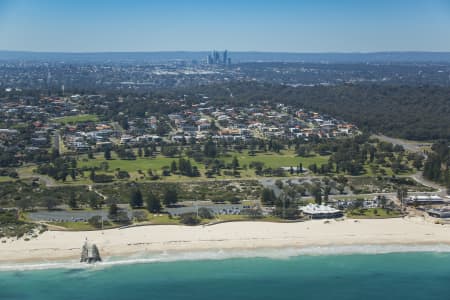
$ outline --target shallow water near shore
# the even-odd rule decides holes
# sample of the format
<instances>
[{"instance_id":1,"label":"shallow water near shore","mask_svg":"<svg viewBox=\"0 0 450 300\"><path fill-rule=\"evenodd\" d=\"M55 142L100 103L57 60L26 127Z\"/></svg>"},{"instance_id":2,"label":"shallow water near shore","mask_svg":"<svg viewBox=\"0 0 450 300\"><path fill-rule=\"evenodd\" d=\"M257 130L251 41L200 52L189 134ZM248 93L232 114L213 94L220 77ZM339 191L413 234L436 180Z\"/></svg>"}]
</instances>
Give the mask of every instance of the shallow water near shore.
<instances>
[{"instance_id":1,"label":"shallow water near shore","mask_svg":"<svg viewBox=\"0 0 450 300\"><path fill-rule=\"evenodd\" d=\"M224 252L217 252L204 260L198 260L207 253L185 254L176 256L169 253L145 258L141 257L115 258L94 266L80 268L78 264L66 262L66 267L46 270L6 271L0 272L0 299L141 299L304 299L308 298L319 299L408 299L447 299L450 292L450 253L436 246L436 252L414 252L392 253L371 247L366 254L349 254L350 249L340 249L339 254L331 254L331 249L323 250L320 255L311 255L313 251L295 256L277 254L276 250L264 257L252 257L250 252L233 259L231 254Z\"/></svg>"}]
</instances>

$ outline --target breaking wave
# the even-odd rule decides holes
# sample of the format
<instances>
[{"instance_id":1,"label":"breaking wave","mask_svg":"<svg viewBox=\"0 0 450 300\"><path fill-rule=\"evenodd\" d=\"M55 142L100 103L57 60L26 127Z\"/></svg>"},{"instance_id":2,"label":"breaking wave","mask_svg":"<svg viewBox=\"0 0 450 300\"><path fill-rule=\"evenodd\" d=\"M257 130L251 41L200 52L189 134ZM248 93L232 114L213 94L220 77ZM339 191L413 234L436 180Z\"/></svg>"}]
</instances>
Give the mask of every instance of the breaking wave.
<instances>
[{"instance_id":1,"label":"breaking wave","mask_svg":"<svg viewBox=\"0 0 450 300\"><path fill-rule=\"evenodd\" d=\"M292 257L326 255L324 256L343 255L351 255L355 254L370 255L397 253L421 253L425 252L436 253L450 253L450 245L353 245L351 246L324 246L297 248L284 248L282 249L274 248L239 250L224 250L196 251L186 252L174 251L158 253L140 253L124 257L106 257L103 262L92 264L87 264L81 263L77 260L55 261L51 261L28 263L0 264L0 271L23 271L57 269L80 270L102 270L109 267L123 265L157 263L183 261L222 260L237 258L256 258L279 259L288 259Z\"/></svg>"}]
</instances>

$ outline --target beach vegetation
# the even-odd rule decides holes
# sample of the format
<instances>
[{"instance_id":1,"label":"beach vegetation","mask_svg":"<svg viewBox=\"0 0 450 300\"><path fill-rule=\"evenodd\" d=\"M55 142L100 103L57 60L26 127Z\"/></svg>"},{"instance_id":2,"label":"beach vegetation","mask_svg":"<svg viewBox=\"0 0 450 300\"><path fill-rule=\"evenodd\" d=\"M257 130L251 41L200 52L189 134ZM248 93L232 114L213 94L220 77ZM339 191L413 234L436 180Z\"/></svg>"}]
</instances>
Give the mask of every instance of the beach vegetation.
<instances>
[{"instance_id":1,"label":"beach vegetation","mask_svg":"<svg viewBox=\"0 0 450 300\"><path fill-rule=\"evenodd\" d=\"M191 225L189 226L198 225L201 221L202 220L198 217L197 217L196 213L185 213L180 215L180 222L185 225Z\"/></svg>"},{"instance_id":2,"label":"beach vegetation","mask_svg":"<svg viewBox=\"0 0 450 300\"><path fill-rule=\"evenodd\" d=\"M349 218L361 219L362 218L374 219L391 218L396 218L402 215L399 211L388 208L370 208L366 209L359 207L354 207L345 214Z\"/></svg>"},{"instance_id":3,"label":"beach vegetation","mask_svg":"<svg viewBox=\"0 0 450 300\"><path fill-rule=\"evenodd\" d=\"M143 197L141 192L139 188L135 188L131 190L130 201L130 206L133 208L139 208L143 206Z\"/></svg>"},{"instance_id":4,"label":"beach vegetation","mask_svg":"<svg viewBox=\"0 0 450 300\"><path fill-rule=\"evenodd\" d=\"M169 185L165 187L163 194L163 201L164 205L169 207L175 205L178 201L178 192L175 185Z\"/></svg>"},{"instance_id":5,"label":"beach vegetation","mask_svg":"<svg viewBox=\"0 0 450 300\"><path fill-rule=\"evenodd\" d=\"M105 222L101 216L94 216L90 218L89 217L88 223L95 228L99 229L100 227L101 229L104 224L104 222Z\"/></svg>"},{"instance_id":6,"label":"beach vegetation","mask_svg":"<svg viewBox=\"0 0 450 300\"><path fill-rule=\"evenodd\" d=\"M198 210L198 216L203 219L213 219L214 217L214 215L210 209L204 207L200 207Z\"/></svg>"},{"instance_id":7,"label":"beach vegetation","mask_svg":"<svg viewBox=\"0 0 450 300\"><path fill-rule=\"evenodd\" d=\"M146 199L147 210L150 212L154 213L158 213L161 211L162 207L160 198L157 196L151 191L149 191L149 192Z\"/></svg>"}]
</instances>

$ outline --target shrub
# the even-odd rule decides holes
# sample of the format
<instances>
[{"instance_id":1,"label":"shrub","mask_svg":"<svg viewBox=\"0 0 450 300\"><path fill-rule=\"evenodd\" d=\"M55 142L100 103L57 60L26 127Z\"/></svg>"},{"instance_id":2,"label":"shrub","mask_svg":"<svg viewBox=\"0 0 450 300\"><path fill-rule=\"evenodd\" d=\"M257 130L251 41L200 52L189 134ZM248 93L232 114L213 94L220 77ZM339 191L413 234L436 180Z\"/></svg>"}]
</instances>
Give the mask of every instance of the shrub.
<instances>
[{"instance_id":1,"label":"shrub","mask_svg":"<svg viewBox=\"0 0 450 300\"><path fill-rule=\"evenodd\" d=\"M180 215L180 222L183 224L188 225L192 225L190 226L196 225L200 223L200 219L197 217L195 213L185 213Z\"/></svg>"},{"instance_id":2,"label":"shrub","mask_svg":"<svg viewBox=\"0 0 450 300\"><path fill-rule=\"evenodd\" d=\"M207 208L203 207L202 207L198 209L198 215L200 218L207 219L213 219L214 217L214 216L211 210Z\"/></svg>"},{"instance_id":3,"label":"shrub","mask_svg":"<svg viewBox=\"0 0 450 300\"><path fill-rule=\"evenodd\" d=\"M88 221L88 223L92 226L96 228L101 228L102 226L102 217L100 216L95 216L91 217Z\"/></svg>"}]
</instances>

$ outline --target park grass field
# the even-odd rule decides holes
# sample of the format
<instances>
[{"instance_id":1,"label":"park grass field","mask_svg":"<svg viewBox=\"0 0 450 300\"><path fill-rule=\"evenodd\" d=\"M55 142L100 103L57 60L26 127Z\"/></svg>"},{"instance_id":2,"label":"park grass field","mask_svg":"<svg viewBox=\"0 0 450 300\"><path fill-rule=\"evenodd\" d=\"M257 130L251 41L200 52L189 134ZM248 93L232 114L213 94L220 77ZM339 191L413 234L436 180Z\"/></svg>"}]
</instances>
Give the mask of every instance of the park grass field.
<instances>
[{"instance_id":1,"label":"park grass field","mask_svg":"<svg viewBox=\"0 0 450 300\"><path fill-rule=\"evenodd\" d=\"M82 122L86 122L90 121L95 122L99 121L99 120L98 116L90 114L85 114L81 115L69 116L58 118L56 118L52 119L52 122L68 124L74 124Z\"/></svg>"},{"instance_id":2,"label":"park grass field","mask_svg":"<svg viewBox=\"0 0 450 300\"><path fill-rule=\"evenodd\" d=\"M286 167L295 167L302 163L305 170L309 165L316 163L319 166L328 162L329 156L319 156L319 155L307 157L300 157L296 155L295 151L291 150L286 150L279 153L267 152L269 153L259 153L254 156L249 155L248 151L244 151L241 153L235 152L231 152L229 157L222 158L226 162L230 163L235 155L238 159L241 167L244 165L250 165L250 163L256 161L264 163L265 167L275 168Z\"/></svg>"},{"instance_id":3,"label":"park grass field","mask_svg":"<svg viewBox=\"0 0 450 300\"><path fill-rule=\"evenodd\" d=\"M8 176L0 176L0 182L8 182L15 181L15 179Z\"/></svg>"},{"instance_id":4,"label":"park grass field","mask_svg":"<svg viewBox=\"0 0 450 300\"><path fill-rule=\"evenodd\" d=\"M284 151L281 153L263 153L252 156L246 151L241 153L237 152L229 152L227 156L218 158L225 161L225 163L231 163L233 157L237 157L241 168L239 170L241 178L256 178L254 170L247 167L253 162L263 162L265 167L273 168L288 167L295 167L302 163L305 170L309 165L316 163L318 166L328 162L328 156L297 157L293 151ZM94 159L88 159L84 155L78 162L78 167L99 167L106 162L108 166L108 170L104 172L100 171L98 173L114 174L117 169L129 172L132 179L145 179L146 173L150 169L159 175L164 167L169 167L173 161L178 162L178 157L171 158L160 155L153 158L147 157L138 157L134 160L121 160L113 152L111 161L104 159L103 154L97 154ZM185 179L191 181L204 180L204 176L191 178L183 176L174 175L163 178L164 180L171 181L177 181ZM202 175L206 171L204 165L191 159L191 164L197 167ZM221 179L227 179L236 178L233 176L221 175L216 178Z\"/></svg>"},{"instance_id":5,"label":"park grass field","mask_svg":"<svg viewBox=\"0 0 450 300\"><path fill-rule=\"evenodd\" d=\"M114 171L118 169L129 172L136 172L140 170L147 172L147 170L151 169L155 171L161 171L163 167L170 167L173 160L178 161L178 158L171 158L160 156L153 158L143 158L139 157L134 160L122 160L112 155L113 158L110 160L105 160L102 156L98 156L94 159L89 160L85 161L83 160L78 163L79 167L100 167L100 163L101 164L105 162L108 163L109 170ZM191 161L192 165L198 165L194 163L196 162Z\"/></svg>"}]
</instances>

